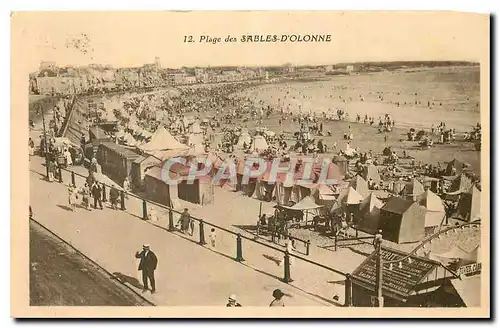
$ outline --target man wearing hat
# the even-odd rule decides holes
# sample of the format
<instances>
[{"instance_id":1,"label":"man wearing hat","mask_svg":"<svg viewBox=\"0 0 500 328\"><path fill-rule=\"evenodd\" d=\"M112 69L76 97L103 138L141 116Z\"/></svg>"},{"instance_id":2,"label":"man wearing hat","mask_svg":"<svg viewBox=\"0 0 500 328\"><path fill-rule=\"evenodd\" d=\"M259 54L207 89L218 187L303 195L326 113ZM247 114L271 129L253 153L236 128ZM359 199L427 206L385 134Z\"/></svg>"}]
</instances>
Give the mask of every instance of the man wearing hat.
<instances>
[{"instance_id":1,"label":"man wearing hat","mask_svg":"<svg viewBox=\"0 0 500 328\"><path fill-rule=\"evenodd\" d=\"M142 271L143 287L143 292L145 292L149 289L148 286L148 278L151 284L151 294L156 292L155 288L155 284L154 271L156 270L158 261L155 253L150 250L150 246L147 244L143 244L143 250L136 252L135 257L140 259L138 270Z\"/></svg>"},{"instance_id":2,"label":"man wearing hat","mask_svg":"<svg viewBox=\"0 0 500 328\"><path fill-rule=\"evenodd\" d=\"M273 295L274 299L270 304L269 306L272 307L284 307L285 305L282 299L284 295L284 294L280 289L276 289L273 291Z\"/></svg>"},{"instance_id":3,"label":"man wearing hat","mask_svg":"<svg viewBox=\"0 0 500 328\"><path fill-rule=\"evenodd\" d=\"M227 303L226 307L241 307L243 306L239 303L237 303L237 299L235 294L231 294L228 299L228 303Z\"/></svg>"}]
</instances>

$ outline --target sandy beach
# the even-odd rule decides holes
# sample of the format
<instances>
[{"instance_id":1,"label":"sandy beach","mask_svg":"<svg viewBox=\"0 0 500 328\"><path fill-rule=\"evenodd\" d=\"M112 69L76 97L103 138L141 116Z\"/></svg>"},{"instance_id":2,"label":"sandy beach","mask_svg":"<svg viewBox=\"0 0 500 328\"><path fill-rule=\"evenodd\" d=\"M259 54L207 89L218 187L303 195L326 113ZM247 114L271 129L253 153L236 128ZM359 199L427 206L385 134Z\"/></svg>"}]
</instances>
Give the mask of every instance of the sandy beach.
<instances>
[{"instance_id":1,"label":"sandy beach","mask_svg":"<svg viewBox=\"0 0 500 328\"><path fill-rule=\"evenodd\" d=\"M333 76L326 81L308 82L295 81L275 84L265 84L248 89L238 95L248 98L257 103L262 101L266 104L288 111L307 113L321 113L325 111L334 114L337 108L345 110L349 115L349 120L355 120L357 114L373 116L376 121L379 116L390 115L395 119L397 127L419 127L429 129L432 124L438 125L442 120L450 127L462 132L472 130L472 122L479 122L480 118L479 109L479 67L447 67L406 72L402 71L392 71L354 75L341 75Z\"/></svg>"}]
</instances>

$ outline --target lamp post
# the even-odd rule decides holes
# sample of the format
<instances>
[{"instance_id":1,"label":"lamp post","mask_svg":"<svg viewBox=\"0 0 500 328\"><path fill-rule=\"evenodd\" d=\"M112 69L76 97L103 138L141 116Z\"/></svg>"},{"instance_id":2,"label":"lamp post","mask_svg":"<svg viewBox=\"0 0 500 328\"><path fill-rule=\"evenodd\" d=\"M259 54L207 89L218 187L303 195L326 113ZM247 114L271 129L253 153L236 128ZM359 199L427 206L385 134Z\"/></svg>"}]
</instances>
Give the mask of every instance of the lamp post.
<instances>
[{"instance_id":1,"label":"lamp post","mask_svg":"<svg viewBox=\"0 0 500 328\"><path fill-rule=\"evenodd\" d=\"M382 232L380 229L375 236L373 243L376 251L376 271L375 284L376 288L377 298L378 307L383 307L383 292L382 288L383 280L383 271L382 254L381 250L382 238Z\"/></svg>"},{"instance_id":2,"label":"lamp post","mask_svg":"<svg viewBox=\"0 0 500 328\"><path fill-rule=\"evenodd\" d=\"M39 105L37 107L37 113L40 114L41 114L42 118L43 132L44 140L44 152L45 160L46 174L47 180L49 175L49 170L48 149L47 136L45 123L43 106Z\"/></svg>"}]
</instances>

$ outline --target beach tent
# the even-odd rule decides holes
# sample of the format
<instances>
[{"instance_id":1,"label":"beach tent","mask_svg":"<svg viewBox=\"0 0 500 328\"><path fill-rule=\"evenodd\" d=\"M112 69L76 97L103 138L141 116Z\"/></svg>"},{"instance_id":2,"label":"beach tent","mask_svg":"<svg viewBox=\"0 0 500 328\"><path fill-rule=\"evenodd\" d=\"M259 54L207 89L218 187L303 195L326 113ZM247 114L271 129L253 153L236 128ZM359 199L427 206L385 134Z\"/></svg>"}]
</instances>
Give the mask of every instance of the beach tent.
<instances>
[{"instance_id":1,"label":"beach tent","mask_svg":"<svg viewBox=\"0 0 500 328\"><path fill-rule=\"evenodd\" d=\"M359 175L354 176L349 183L349 187L351 187L355 190L363 197L365 197L369 195L369 191L368 186L368 182Z\"/></svg>"},{"instance_id":2,"label":"beach tent","mask_svg":"<svg viewBox=\"0 0 500 328\"><path fill-rule=\"evenodd\" d=\"M455 159L451 161L447 164L447 166L445 172L446 175L458 175L462 173L462 171L466 170L469 166L470 165L466 163L456 159Z\"/></svg>"},{"instance_id":3,"label":"beach tent","mask_svg":"<svg viewBox=\"0 0 500 328\"><path fill-rule=\"evenodd\" d=\"M333 159L332 162L336 164L339 168L342 175L344 176L348 173L349 169L349 162L344 156L340 155L336 155Z\"/></svg>"},{"instance_id":4,"label":"beach tent","mask_svg":"<svg viewBox=\"0 0 500 328\"><path fill-rule=\"evenodd\" d=\"M416 179L414 179L411 181L406 183L403 189L400 194L402 196L407 199L416 200L418 196L419 196L425 192L423 185Z\"/></svg>"},{"instance_id":5,"label":"beach tent","mask_svg":"<svg viewBox=\"0 0 500 328\"><path fill-rule=\"evenodd\" d=\"M362 202L363 198L364 197L353 188L352 187L348 187L348 188L344 190L339 194L338 199L339 202L344 205L358 205Z\"/></svg>"},{"instance_id":6,"label":"beach tent","mask_svg":"<svg viewBox=\"0 0 500 328\"><path fill-rule=\"evenodd\" d=\"M307 196L297 203L292 206L282 206L282 207L293 210L298 210L302 211L313 210L318 209L324 207L321 205L316 204L314 200L311 196Z\"/></svg>"},{"instance_id":7,"label":"beach tent","mask_svg":"<svg viewBox=\"0 0 500 328\"><path fill-rule=\"evenodd\" d=\"M454 195L469 191L473 184L472 180L464 174L462 173L453 180L450 187L447 192L447 194Z\"/></svg>"},{"instance_id":8,"label":"beach tent","mask_svg":"<svg viewBox=\"0 0 500 328\"><path fill-rule=\"evenodd\" d=\"M384 240L385 239L399 244L402 243L416 242L422 240L425 236L425 209L415 202L397 197L392 197L387 202L380 210L379 228L382 230Z\"/></svg>"},{"instance_id":9,"label":"beach tent","mask_svg":"<svg viewBox=\"0 0 500 328\"><path fill-rule=\"evenodd\" d=\"M320 214L320 209L324 206L316 204L314 200L311 196L306 196L308 197L305 197L299 202L292 206L280 206L286 209L300 211L304 212L306 214L304 217L307 223L307 218L309 213L311 216L311 218L316 215Z\"/></svg>"},{"instance_id":10,"label":"beach tent","mask_svg":"<svg viewBox=\"0 0 500 328\"><path fill-rule=\"evenodd\" d=\"M441 198L434 193L428 189L421 195L417 197L418 203L426 209L425 220L425 227L439 226L442 222L445 217L445 209Z\"/></svg>"},{"instance_id":11,"label":"beach tent","mask_svg":"<svg viewBox=\"0 0 500 328\"><path fill-rule=\"evenodd\" d=\"M250 147L250 151L263 151L268 149L269 147L266 140L265 139L262 135L256 135L258 136L254 136Z\"/></svg>"},{"instance_id":12,"label":"beach tent","mask_svg":"<svg viewBox=\"0 0 500 328\"><path fill-rule=\"evenodd\" d=\"M358 227L362 230L372 234L377 232L379 228L380 208L384 205L382 201L379 200L373 192L359 204L359 209L358 216L359 222Z\"/></svg>"},{"instance_id":13,"label":"beach tent","mask_svg":"<svg viewBox=\"0 0 500 328\"><path fill-rule=\"evenodd\" d=\"M363 168L362 175L362 176L367 182L370 178L373 182L378 183L379 183L381 179L380 176L379 172L377 168L374 164L369 164Z\"/></svg>"},{"instance_id":14,"label":"beach tent","mask_svg":"<svg viewBox=\"0 0 500 328\"><path fill-rule=\"evenodd\" d=\"M323 184L319 184L321 185L318 185L316 193L319 201L331 201L336 199L336 190L331 186Z\"/></svg>"},{"instance_id":15,"label":"beach tent","mask_svg":"<svg viewBox=\"0 0 500 328\"><path fill-rule=\"evenodd\" d=\"M149 142L141 146L140 149L145 152L152 155L162 151L171 150L186 150L190 148L188 146L181 143L174 138L165 128L161 127L156 132L151 138Z\"/></svg>"},{"instance_id":16,"label":"beach tent","mask_svg":"<svg viewBox=\"0 0 500 328\"><path fill-rule=\"evenodd\" d=\"M481 193L477 187L473 186L466 192L461 194L459 200L456 211L450 217L470 222L480 218L481 197Z\"/></svg>"},{"instance_id":17,"label":"beach tent","mask_svg":"<svg viewBox=\"0 0 500 328\"><path fill-rule=\"evenodd\" d=\"M403 190L404 189L406 184L405 182L401 180L398 180L393 182L392 191L395 194L400 194Z\"/></svg>"},{"instance_id":18,"label":"beach tent","mask_svg":"<svg viewBox=\"0 0 500 328\"><path fill-rule=\"evenodd\" d=\"M238 141L235 148L238 149L243 149L243 145L246 144L247 148L249 147L252 141L252 139L249 133L247 132L242 132L239 137Z\"/></svg>"}]
</instances>

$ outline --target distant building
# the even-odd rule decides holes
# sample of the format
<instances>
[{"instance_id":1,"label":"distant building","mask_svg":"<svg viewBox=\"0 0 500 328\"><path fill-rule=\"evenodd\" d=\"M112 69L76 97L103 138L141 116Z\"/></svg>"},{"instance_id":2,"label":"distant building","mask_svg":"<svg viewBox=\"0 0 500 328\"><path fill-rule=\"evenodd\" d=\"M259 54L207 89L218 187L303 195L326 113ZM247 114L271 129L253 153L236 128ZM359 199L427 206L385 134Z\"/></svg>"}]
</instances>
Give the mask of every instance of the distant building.
<instances>
[{"instance_id":1,"label":"distant building","mask_svg":"<svg viewBox=\"0 0 500 328\"><path fill-rule=\"evenodd\" d=\"M347 74L351 74L354 70L354 66L352 65L347 65L346 68L346 72Z\"/></svg>"},{"instance_id":2,"label":"distant building","mask_svg":"<svg viewBox=\"0 0 500 328\"><path fill-rule=\"evenodd\" d=\"M155 57L155 65L157 69L161 69L161 66L160 57Z\"/></svg>"},{"instance_id":3,"label":"distant building","mask_svg":"<svg viewBox=\"0 0 500 328\"><path fill-rule=\"evenodd\" d=\"M55 70L56 68L56 63L52 61L41 61L39 67L39 69L40 71L45 70Z\"/></svg>"}]
</instances>

